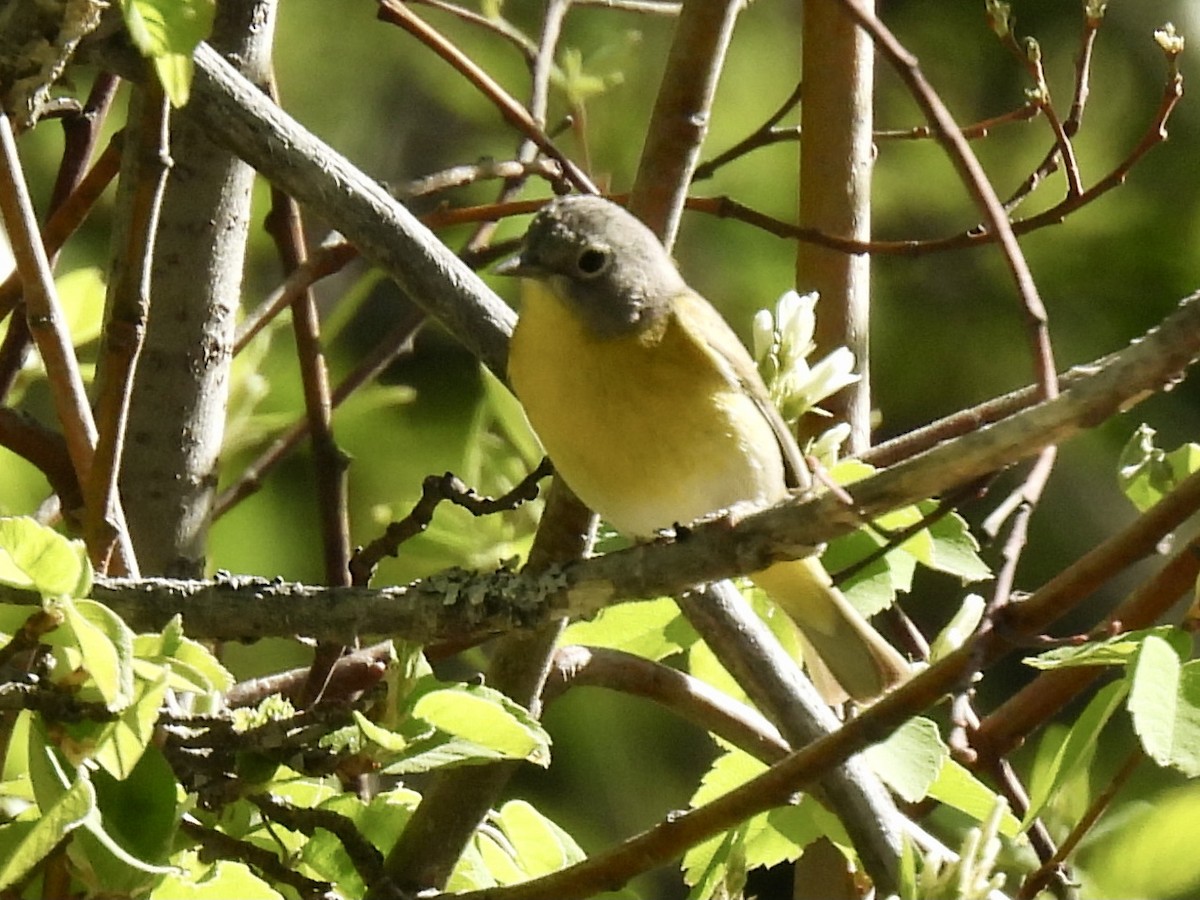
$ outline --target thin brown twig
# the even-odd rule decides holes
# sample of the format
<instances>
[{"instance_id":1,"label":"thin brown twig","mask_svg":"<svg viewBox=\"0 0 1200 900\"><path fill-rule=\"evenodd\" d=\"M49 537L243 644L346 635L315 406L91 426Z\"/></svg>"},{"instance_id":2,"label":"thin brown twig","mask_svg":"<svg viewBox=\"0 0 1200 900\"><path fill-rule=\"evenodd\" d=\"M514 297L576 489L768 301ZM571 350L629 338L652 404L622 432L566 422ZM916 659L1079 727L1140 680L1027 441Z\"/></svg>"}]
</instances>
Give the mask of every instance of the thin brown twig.
<instances>
[{"instance_id":1,"label":"thin brown twig","mask_svg":"<svg viewBox=\"0 0 1200 900\"><path fill-rule=\"evenodd\" d=\"M41 242L8 115L0 113L0 208L25 289L25 297L31 332L45 366L54 403L66 440L68 450L79 484L87 484L93 462L96 437L96 428L63 313L57 300L45 247ZM103 548L88 546L95 564L108 555Z\"/></svg>"},{"instance_id":2,"label":"thin brown twig","mask_svg":"<svg viewBox=\"0 0 1200 900\"><path fill-rule=\"evenodd\" d=\"M588 177L564 154L560 151L531 117L530 113L474 62L442 35L414 14L400 0L379 0L378 18L403 28L435 52L462 74L494 105L505 119L539 147L546 154L560 163L566 176L580 191L596 194L596 189Z\"/></svg>"},{"instance_id":3,"label":"thin brown twig","mask_svg":"<svg viewBox=\"0 0 1200 900\"><path fill-rule=\"evenodd\" d=\"M421 497L407 516L388 525L383 535L356 551L350 563L354 584L361 586L369 584L371 576L380 561L386 556L396 556L400 545L428 528L438 505L445 501L461 507L477 517L510 510L537 497L540 490L540 482L551 474L553 470L548 460L544 459L520 483L499 498L483 497L451 473L428 476L423 483Z\"/></svg>"},{"instance_id":4,"label":"thin brown twig","mask_svg":"<svg viewBox=\"0 0 1200 900\"><path fill-rule=\"evenodd\" d=\"M1054 134L1055 140L1055 149L1065 173L1067 184L1067 196L1078 196L1083 192L1080 170L1072 141L1053 105L1040 54L1032 62L1036 76L1039 102L1043 104L1043 112Z\"/></svg>"},{"instance_id":5,"label":"thin brown twig","mask_svg":"<svg viewBox=\"0 0 1200 900\"><path fill-rule=\"evenodd\" d=\"M531 175L535 175L555 184L563 181L562 166L555 160L535 155L532 159L497 160L483 160L475 164L455 166L411 181L394 189L395 196L405 201L441 192L485 180L500 179L507 181L522 181ZM497 202L502 203L509 198L502 196ZM537 146L531 145L535 153Z\"/></svg>"},{"instance_id":6,"label":"thin brown twig","mask_svg":"<svg viewBox=\"0 0 1200 900\"><path fill-rule=\"evenodd\" d=\"M295 293L291 306L293 331L312 449L326 583L330 586L348 586L350 582L349 563L351 552L347 478L348 460L335 441L332 424L332 406L328 370L321 342L320 327L315 298L310 288ZM279 188L271 187L272 206L264 224L275 244L285 272L292 273L306 261L307 249L299 205ZM300 705L307 708L318 701L344 648L339 644L318 644L308 680L301 695ZM277 86L271 77L268 92L279 102Z\"/></svg>"},{"instance_id":7,"label":"thin brown twig","mask_svg":"<svg viewBox=\"0 0 1200 900\"><path fill-rule=\"evenodd\" d=\"M969 688L955 696L951 710L952 729L948 742L954 757L976 771L982 770L988 773L1016 816L1023 818L1029 810L1028 792L1008 760L1002 757L980 758L971 747L967 734L979 726L979 718L973 706L974 691ZM1056 853L1052 838L1040 818L1034 818L1027 830L1030 842L1039 860L1044 863L1053 858ZM1064 870L1059 872L1054 884L1056 896L1063 896L1067 878Z\"/></svg>"},{"instance_id":8,"label":"thin brown twig","mask_svg":"<svg viewBox=\"0 0 1200 900\"><path fill-rule=\"evenodd\" d=\"M52 218L79 190L89 160L93 152L119 81L115 76L102 72L96 79L86 101L76 114L63 118L64 150L48 205L48 215ZM13 387L28 355L32 341L24 308L17 306L17 312L12 318L0 347L0 398L6 397ZM20 299L19 273L14 272L0 288L0 318ZM47 253L52 269L56 263L59 248L47 245ZM43 243L47 242L48 228L43 230Z\"/></svg>"},{"instance_id":9,"label":"thin brown twig","mask_svg":"<svg viewBox=\"0 0 1200 900\"><path fill-rule=\"evenodd\" d=\"M782 141L798 139L800 134L798 126L782 131L776 128L780 120L800 102L803 90L803 82L798 82L789 95L773 114L748 136L711 159L697 165L692 175L692 182L704 180L713 176L717 170L735 159L739 158L758 148Z\"/></svg>"},{"instance_id":10,"label":"thin brown twig","mask_svg":"<svg viewBox=\"0 0 1200 900\"><path fill-rule=\"evenodd\" d=\"M791 106L787 106L772 116L749 136L711 159L699 164L693 177L695 183L712 177L718 169L759 149L779 143L799 141L801 137L801 126L779 127L777 123ZM977 140L987 137L993 130L1004 125L1028 121L1041 113L1040 106L1031 102L1027 102L1018 108L961 127L960 131L967 140ZM926 125L918 125L910 128L878 129L873 132L873 139L877 142L892 142L926 140L935 137L932 127ZM792 97L798 97L799 87ZM795 102L789 97L789 103L793 106Z\"/></svg>"},{"instance_id":11,"label":"thin brown twig","mask_svg":"<svg viewBox=\"0 0 1200 900\"><path fill-rule=\"evenodd\" d=\"M1023 819L1029 810L1029 799L1028 792L1018 778L1008 759L1000 758L988 762L993 780L999 787L1000 794L1006 798L1014 815ZM1046 826L1039 818L1035 818L1026 832L1030 843L1041 864L1046 867L1059 853ZM1046 880L1055 896L1065 900L1071 896L1071 884L1073 880L1065 867L1060 865L1047 870L1053 875Z\"/></svg>"},{"instance_id":12,"label":"thin brown twig","mask_svg":"<svg viewBox=\"0 0 1200 900\"><path fill-rule=\"evenodd\" d=\"M931 526L957 510L965 500L978 495L980 487L976 484L970 484L954 490L946 497L939 499L933 510L920 516L917 521L897 531L883 531L873 523L866 523L874 532L883 538L883 543L872 551L852 564L830 574L835 585L842 585L862 571L883 558L910 538Z\"/></svg>"},{"instance_id":13,"label":"thin brown twig","mask_svg":"<svg viewBox=\"0 0 1200 900\"><path fill-rule=\"evenodd\" d=\"M994 233L1019 295L1030 332L1036 381L1047 398L1057 395L1056 373L1052 349L1046 327L1047 315L1027 263L1019 247L1011 223L982 168L943 102L924 77L917 60L879 19L855 0L841 0L846 10L871 37L877 49L892 63L937 132L937 138L945 147L966 188L983 213L989 231Z\"/></svg>"},{"instance_id":14,"label":"thin brown twig","mask_svg":"<svg viewBox=\"0 0 1200 900\"><path fill-rule=\"evenodd\" d=\"M725 197L689 198L688 208L717 216L738 219L782 238L806 241L846 252L915 257L927 254L986 245L997 241L995 236L988 228L977 226L958 234L925 239L854 241L798 226L763 214ZM1175 62L1168 56L1169 70L1158 107L1143 135L1121 162L1078 196L1068 196L1052 207L1029 217L1011 221L1013 232L1019 236L1062 222L1067 217L1123 183L1136 164L1155 146L1167 139L1167 124L1183 93L1183 80Z\"/></svg>"},{"instance_id":15,"label":"thin brown twig","mask_svg":"<svg viewBox=\"0 0 1200 900\"><path fill-rule=\"evenodd\" d=\"M353 820L332 810L300 807L278 800L266 793L248 794L246 799L261 811L265 818L278 822L289 829L312 837L318 828L327 831L338 839L360 878L369 885L379 881L382 875L382 854L358 829Z\"/></svg>"},{"instance_id":16,"label":"thin brown twig","mask_svg":"<svg viewBox=\"0 0 1200 900\"><path fill-rule=\"evenodd\" d=\"M84 220L108 185L119 171L121 134L117 133L93 166L61 205L52 211L42 231L42 241L49 256L55 255ZM9 314L21 297L22 284L19 272L13 272L0 286L0 319Z\"/></svg>"},{"instance_id":17,"label":"thin brown twig","mask_svg":"<svg viewBox=\"0 0 1200 900\"><path fill-rule=\"evenodd\" d=\"M524 33L501 16L487 16L446 0L408 0L412 3L419 3L430 8L445 12L461 20L480 27L498 36L512 44L531 65L537 53L537 47Z\"/></svg>"},{"instance_id":18,"label":"thin brown twig","mask_svg":"<svg viewBox=\"0 0 1200 900\"><path fill-rule=\"evenodd\" d=\"M1042 61L1040 46L1033 38L1026 38L1022 47L1011 30L1011 21L1005 21L1002 28L992 25L1002 44L1029 75L1034 85L1030 92L1031 100L1043 112L1054 135L1054 143L1039 164L1004 203L1005 209L1011 212L1052 174L1062 166L1065 170L1068 185L1067 196L1076 196L1082 191L1079 169L1070 138L1061 121L1053 104Z\"/></svg>"},{"instance_id":19,"label":"thin brown twig","mask_svg":"<svg viewBox=\"0 0 1200 900\"><path fill-rule=\"evenodd\" d=\"M1016 569L1027 542L1029 521L1043 493L1052 471L1056 456L1056 448L1050 445L1040 452L1030 472L1010 496L1011 504L1006 501L998 505L1002 509L1013 509L1016 513L1002 551L1003 564L996 575L992 599L988 605L987 615L991 615L1008 603L1015 580ZM999 524L989 522L990 529L996 534L999 530Z\"/></svg>"},{"instance_id":20,"label":"thin brown twig","mask_svg":"<svg viewBox=\"0 0 1200 900\"><path fill-rule=\"evenodd\" d=\"M992 116L960 127L961 134L968 140L975 140L988 137L993 130L1006 125L1027 122L1041 114L1041 109L1036 103L1028 102L1007 112ZM927 140L935 136L933 129L926 125L920 125L905 129L894 129L876 130L873 135L876 142L893 141Z\"/></svg>"},{"instance_id":21,"label":"thin brown twig","mask_svg":"<svg viewBox=\"0 0 1200 900\"><path fill-rule=\"evenodd\" d=\"M339 699L352 697L378 684L387 672L389 663L394 659L396 651L390 640L351 651L338 659L326 689L326 696ZM289 700L298 701L312 666L305 666L240 682L224 694L224 701L229 708L254 706L273 694L278 694Z\"/></svg>"},{"instance_id":22,"label":"thin brown twig","mask_svg":"<svg viewBox=\"0 0 1200 900\"><path fill-rule=\"evenodd\" d=\"M54 210L62 206L78 187L82 176L99 140L104 122L120 84L120 79L114 74L101 71L97 75L86 100L76 115L68 116L63 120L64 148L61 162L50 197L49 209Z\"/></svg>"},{"instance_id":23,"label":"thin brown twig","mask_svg":"<svg viewBox=\"0 0 1200 900\"><path fill-rule=\"evenodd\" d=\"M278 315L295 304L297 297L303 296L317 281L340 271L350 262L358 257L359 252L353 245L332 235L329 242L325 243L289 271L283 283L249 313L239 326L233 345L234 354L240 353L252 339Z\"/></svg>"},{"instance_id":24,"label":"thin brown twig","mask_svg":"<svg viewBox=\"0 0 1200 900\"><path fill-rule=\"evenodd\" d=\"M1139 551L1144 551L1200 508L1200 491L1194 481L1181 485L1163 501L1170 504L1150 518L1149 513L1063 571L1048 586L1057 592L1057 602L1073 607L1139 558ZM1060 711L1072 698L1077 697L1105 673L1100 667L1080 667L1045 671L986 716L970 735L971 744L977 755L999 757L1011 752L1022 740ZM1200 570L1200 537L1179 550L1155 575L1132 592L1090 632L1096 638L1147 627L1159 620L1183 594L1193 589ZM1006 611L1006 618L1019 614L1018 606ZM1123 549L1132 543L1132 552Z\"/></svg>"},{"instance_id":25,"label":"thin brown twig","mask_svg":"<svg viewBox=\"0 0 1200 900\"><path fill-rule=\"evenodd\" d=\"M412 341L425 320L424 314L409 306L409 311L376 346L332 392L331 403L334 410L362 385L374 379L399 356L411 350ZM290 428L279 435L259 457L244 469L238 480L223 490L214 501L213 512L214 520L225 514L235 505L258 490L267 474L271 471L308 435L309 421L303 417Z\"/></svg>"},{"instance_id":26,"label":"thin brown twig","mask_svg":"<svg viewBox=\"0 0 1200 900\"><path fill-rule=\"evenodd\" d=\"M1061 877L1061 870L1066 859L1095 825L1114 800L1116 795L1132 776L1146 757L1140 746L1132 750L1106 787L1094 798L1086 811L1052 856L1033 872L1026 876L1017 895L1017 900L1032 900L1054 879Z\"/></svg>"},{"instance_id":27,"label":"thin brown twig","mask_svg":"<svg viewBox=\"0 0 1200 900\"><path fill-rule=\"evenodd\" d=\"M545 689L544 701L547 705L568 689L579 687L600 687L652 700L688 721L728 741L756 758L770 764L788 755L789 747L775 726L752 707L736 702L725 693L686 673L646 658L614 649L569 645L558 648L554 654L552 671Z\"/></svg>"},{"instance_id":28,"label":"thin brown twig","mask_svg":"<svg viewBox=\"0 0 1200 900\"><path fill-rule=\"evenodd\" d=\"M648 14L668 16L677 16L680 12L683 3L668 0L574 0L576 5L601 7L609 9L642 14Z\"/></svg>"},{"instance_id":29,"label":"thin brown twig","mask_svg":"<svg viewBox=\"0 0 1200 900\"><path fill-rule=\"evenodd\" d=\"M528 114L538 129L545 130L551 80L554 70L554 59L566 15L573 0L548 0L542 19L542 29L530 64L531 82ZM489 248L497 226L497 220L481 221L463 246L462 257L467 258L485 251ZM521 172L505 179L499 193L498 202L503 203L517 197L525 183L527 173ZM527 135L519 145L517 152L518 162L529 163L537 160L539 148ZM566 186L561 167L557 183Z\"/></svg>"},{"instance_id":30,"label":"thin brown twig","mask_svg":"<svg viewBox=\"0 0 1200 900\"><path fill-rule=\"evenodd\" d=\"M1084 28L1082 32L1079 51L1075 58L1075 86L1071 106L1066 119L1063 124L1067 134L1073 137L1081 127L1083 115L1090 92L1090 76L1094 45L1104 15L1096 17L1088 14L1088 5L1085 4Z\"/></svg>"}]
</instances>

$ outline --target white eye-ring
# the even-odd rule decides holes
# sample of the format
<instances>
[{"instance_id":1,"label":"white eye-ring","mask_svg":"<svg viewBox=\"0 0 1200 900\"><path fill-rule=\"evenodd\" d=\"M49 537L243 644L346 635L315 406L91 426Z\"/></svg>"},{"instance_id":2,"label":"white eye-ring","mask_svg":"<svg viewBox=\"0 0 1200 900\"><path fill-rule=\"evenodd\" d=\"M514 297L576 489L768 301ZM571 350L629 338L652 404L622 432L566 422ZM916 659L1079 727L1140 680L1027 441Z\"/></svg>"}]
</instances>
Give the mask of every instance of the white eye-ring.
<instances>
[{"instance_id":1,"label":"white eye-ring","mask_svg":"<svg viewBox=\"0 0 1200 900\"><path fill-rule=\"evenodd\" d=\"M604 272L610 266L612 254L606 247L590 245L581 250L576 259L576 268L579 275L585 278L593 278Z\"/></svg>"}]
</instances>

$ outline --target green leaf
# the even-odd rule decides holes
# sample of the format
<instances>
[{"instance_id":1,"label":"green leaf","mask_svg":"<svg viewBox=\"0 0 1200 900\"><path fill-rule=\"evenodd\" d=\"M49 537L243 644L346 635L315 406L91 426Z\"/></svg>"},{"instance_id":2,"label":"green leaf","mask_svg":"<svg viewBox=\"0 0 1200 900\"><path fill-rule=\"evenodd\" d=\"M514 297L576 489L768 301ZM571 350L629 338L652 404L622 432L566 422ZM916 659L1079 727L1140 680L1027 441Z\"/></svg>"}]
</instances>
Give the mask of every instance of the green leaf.
<instances>
[{"instance_id":1,"label":"green leaf","mask_svg":"<svg viewBox=\"0 0 1200 900\"><path fill-rule=\"evenodd\" d=\"M33 822L19 822L0 827L0 890L6 889L21 881L69 834L85 822L95 809L95 795L91 785L81 769L73 782L54 802L43 808L40 816Z\"/></svg>"},{"instance_id":2,"label":"green leaf","mask_svg":"<svg viewBox=\"0 0 1200 900\"><path fill-rule=\"evenodd\" d=\"M570 835L526 801L514 800L506 803L491 816L491 820L508 839L516 863L529 879L556 871L583 860L586 855Z\"/></svg>"},{"instance_id":3,"label":"green leaf","mask_svg":"<svg viewBox=\"0 0 1200 900\"><path fill-rule=\"evenodd\" d=\"M1118 481L1127 497L1139 511L1145 511L1154 505L1166 494L1173 490L1179 482L1200 468L1200 445L1192 443L1185 444L1170 452L1163 451L1154 444L1155 429L1143 424L1131 435L1119 458Z\"/></svg>"},{"instance_id":4,"label":"green leaf","mask_svg":"<svg viewBox=\"0 0 1200 900\"><path fill-rule=\"evenodd\" d=\"M18 588L36 591L44 597L82 597L91 591L92 571L83 542L69 540L50 529L26 517L0 517L0 582Z\"/></svg>"},{"instance_id":5,"label":"green leaf","mask_svg":"<svg viewBox=\"0 0 1200 900\"><path fill-rule=\"evenodd\" d=\"M150 900L227 900L235 897L239 900L283 900L283 896L256 875L243 863L220 860L211 865L199 861L197 851L186 851L172 860L177 867L163 877L149 895Z\"/></svg>"},{"instance_id":6,"label":"green leaf","mask_svg":"<svg viewBox=\"0 0 1200 900\"><path fill-rule=\"evenodd\" d=\"M1036 768L1030 784L1030 802L1022 827L1028 827L1068 779L1089 767L1094 756L1100 732L1125 699L1129 692L1129 681L1123 680L1105 685L1099 690L1076 720L1071 725L1064 738L1055 733L1047 735L1046 739L1060 742L1048 765Z\"/></svg>"},{"instance_id":7,"label":"green leaf","mask_svg":"<svg viewBox=\"0 0 1200 900\"><path fill-rule=\"evenodd\" d=\"M893 605L898 591L906 591L910 588L915 565L913 557L902 549L896 548L858 570L840 585L847 598L864 615L869 617ZM877 552L882 544L878 538L865 530L859 530L832 541L822 555L822 562L831 573L838 573Z\"/></svg>"},{"instance_id":8,"label":"green leaf","mask_svg":"<svg viewBox=\"0 0 1200 900\"><path fill-rule=\"evenodd\" d=\"M36 803L40 809L45 810L53 806L71 785L54 747L49 741L44 722L40 717L32 717L29 724L27 757L29 766L28 772Z\"/></svg>"},{"instance_id":9,"label":"green leaf","mask_svg":"<svg viewBox=\"0 0 1200 900\"><path fill-rule=\"evenodd\" d=\"M117 781L101 771L95 772L95 787L105 786L106 792L102 800L98 789L94 791L95 802L73 839L72 848L75 874L87 884L93 894L141 895L162 875L173 871L172 867L142 859L130 852L108 831L102 809L115 815L118 824L123 821L134 836L131 846L146 846L152 842L160 848L158 855L164 855L169 847L169 837L163 831L173 831L175 823L175 783L173 773L159 753L155 751L144 755L137 772L124 782ZM43 751L30 759L45 771L38 780L45 787L64 777L51 746L45 745ZM81 765L79 772L87 771Z\"/></svg>"},{"instance_id":10,"label":"green leaf","mask_svg":"<svg viewBox=\"0 0 1200 900\"><path fill-rule=\"evenodd\" d=\"M865 615L873 615L894 603L896 592L910 592L917 562L936 571L958 576L965 582L990 578L991 572L978 554L978 545L961 516L950 512L911 535L899 545L857 572L841 586L849 599ZM885 539L869 529L861 529L831 542L822 558L828 570L835 573L854 565L878 551ZM937 502L930 500L896 509L877 519L874 524L884 532L899 532L918 524L937 509ZM831 474L840 484L850 484L874 474L874 468L855 460L843 460L833 467Z\"/></svg>"},{"instance_id":11,"label":"green leaf","mask_svg":"<svg viewBox=\"0 0 1200 900\"><path fill-rule=\"evenodd\" d=\"M1182 665L1178 652L1166 641L1153 635L1145 639L1133 666L1128 706L1134 727L1148 755L1160 765L1175 768L1191 778L1200 775L1200 660Z\"/></svg>"},{"instance_id":12,"label":"green leaf","mask_svg":"<svg viewBox=\"0 0 1200 900\"><path fill-rule=\"evenodd\" d=\"M684 882L693 888L688 897L719 896L721 891L727 891L731 897L739 895L745 882L746 867L743 847L750 821L742 823L736 828L710 838L690 848L683 858L682 865ZM764 771L767 765L740 750L732 749L718 757L702 778L690 801L692 809L701 806L737 787Z\"/></svg>"},{"instance_id":13,"label":"green leaf","mask_svg":"<svg viewBox=\"0 0 1200 900\"><path fill-rule=\"evenodd\" d=\"M74 781L69 780L58 758L57 752L48 740L44 725L35 718L29 730L29 773L38 807L48 811L79 790L78 781L85 781L89 800L87 813L79 823L80 829L73 839L73 848L82 861L76 868L76 874L93 879L91 886L97 894L103 891L134 892L145 889L153 878L170 871L170 867L151 864L129 854L105 830L94 787L86 777L87 769L80 765ZM165 762L160 760L159 770L167 772L171 802L174 803L174 778ZM146 786L140 781L135 784L139 792Z\"/></svg>"},{"instance_id":14,"label":"green leaf","mask_svg":"<svg viewBox=\"0 0 1200 900\"><path fill-rule=\"evenodd\" d=\"M563 50L560 69L553 80L559 85L567 96L571 105L576 106L583 104L590 98L604 93L610 82L611 76L597 76L585 71L582 53L577 48L568 47Z\"/></svg>"},{"instance_id":15,"label":"green leaf","mask_svg":"<svg viewBox=\"0 0 1200 900\"><path fill-rule=\"evenodd\" d=\"M12 720L11 728L6 736L6 751L3 761L3 768L0 777L5 783L23 779L28 780L29 770L28 754L30 745L30 729L33 713L27 710L22 710Z\"/></svg>"},{"instance_id":16,"label":"green leaf","mask_svg":"<svg viewBox=\"0 0 1200 900\"><path fill-rule=\"evenodd\" d=\"M139 763L153 735L168 684L169 672L164 671L158 680L148 684L142 683L135 701L122 711L117 721L108 724L102 733L92 757L105 771L118 780L125 779Z\"/></svg>"},{"instance_id":17,"label":"green leaf","mask_svg":"<svg viewBox=\"0 0 1200 900\"><path fill-rule=\"evenodd\" d=\"M452 687L433 690L419 696L412 708L412 715L449 734L493 750L507 758L526 760L545 767L549 764L550 738L538 721L526 710L498 691L478 685L457 685Z\"/></svg>"},{"instance_id":18,"label":"green leaf","mask_svg":"<svg viewBox=\"0 0 1200 900\"><path fill-rule=\"evenodd\" d=\"M220 694L229 690L235 682L233 677L208 649L201 644L182 635L180 616L175 616L160 634L144 634L135 636L133 644L135 674L147 680L156 680L162 670L169 674L169 685L173 690L209 694Z\"/></svg>"},{"instance_id":19,"label":"green leaf","mask_svg":"<svg viewBox=\"0 0 1200 900\"><path fill-rule=\"evenodd\" d=\"M377 795L367 804L350 794L342 794L321 803L322 809L340 814L352 822L360 834L385 855L389 853L408 821L420 800L420 795L404 788ZM343 897L363 897L368 890L347 854L341 840L321 829L304 842L300 857L316 876L334 884Z\"/></svg>"},{"instance_id":20,"label":"green leaf","mask_svg":"<svg viewBox=\"0 0 1200 900\"><path fill-rule=\"evenodd\" d=\"M748 819L736 828L694 846L685 855L683 862L684 881L692 887L689 897L712 897L715 891L726 891L733 897L744 887L746 873L751 869L797 859L807 845L822 836L828 836L837 843L849 843L840 823L809 796L805 795L795 804L775 809ZM694 808L725 794L764 771L767 766L740 750L730 750L718 758L703 778L689 804Z\"/></svg>"},{"instance_id":21,"label":"green leaf","mask_svg":"<svg viewBox=\"0 0 1200 900\"><path fill-rule=\"evenodd\" d=\"M968 523L957 512L950 512L932 522L925 530L930 536L930 549L927 557L918 556L919 560L933 570L958 577L965 582L981 581L992 577L991 570L979 555L979 544L969 529ZM917 504L922 516L928 516L936 510L938 504L930 499Z\"/></svg>"},{"instance_id":22,"label":"green leaf","mask_svg":"<svg viewBox=\"0 0 1200 900\"><path fill-rule=\"evenodd\" d=\"M385 750L395 753L402 753L408 750L415 737L423 736L429 729L425 728L414 734L404 734L399 731L385 728L370 720L356 709L353 713L354 722L365 739Z\"/></svg>"},{"instance_id":23,"label":"green leaf","mask_svg":"<svg viewBox=\"0 0 1200 900\"><path fill-rule=\"evenodd\" d=\"M949 756L949 750L941 739L936 724L925 718L918 717L909 720L884 741L868 748L863 755L868 764L902 799L913 804L924 799Z\"/></svg>"},{"instance_id":24,"label":"green leaf","mask_svg":"<svg viewBox=\"0 0 1200 900\"><path fill-rule=\"evenodd\" d=\"M1200 785L1191 783L1178 788L1155 793L1152 797L1129 803L1122 810L1109 813L1106 818L1120 816L1120 827L1105 828L1104 823L1080 846L1079 855L1082 870L1087 873L1090 884L1084 896L1094 898L1195 898L1200 892L1200 856L1196 852L1196 823L1200 815Z\"/></svg>"},{"instance_id":25,"label":"green leaf","mask_svg":"<svg viewBox=\"0 0 1200 900\"><path fill-rule=\"evenodd\" d=\"M152 60L165 92L174 106L181 106L187 102L192 74L191 57L197 45L207 37L211 31L215 10L215 0L122 0L121 5L129 35L141 53Z\"/></svg>"},{"instance_id":26,"label":"green leaf","mask_svg":"<svg viewBox=\"0 0 1200 900\"><path fill-rule=\"evenodd\" d=\"M1084 666L1126 666L1137 655L1144 640L1150 636L1166 641L1182 656L1190 653L1190 638L1178 628L1170 626L1158 626L1153 628L1129 632L1102 640L1071 646L1063 646L1023 661L1031 667L1044 670Z\"/></svg>"},{"instance_id":27,"label":"green leaf","mask_svg":"<svg viewBox=\"0 0 1200 900\"><path fill-rule=\"evenodd\" d=\"M46 642L52 645L74 647L80 654L80 665L90 676L91 683L110 710L121 711L133 700L133 641L131 632L117 616L100 604L87 599L75 601L65 600L60 605L64 615L64 627L46 636Z\"/></svg>"},{"instance_id":28,"label":"green leaf","mask_svg":"<svg viewBox=\"0 0 1200 900\"><path fill-rule=\"evenodd\" d=\"M321 745L343 752L355 752L363 739L375 747L371 754L387 774L414 774L441 768L480 764L509 759L525 759L525 756L512 756L508 752L440 731L421 719L408 719L394 729L387 729L355 711L356 730L347 729L324 738Z\"/></svg>"},{"instance_id":29,"label":"green leaf","mask_svg":"<svg viewBox=\"0 0 1200 900\"><path fill-rule=\"evenodd\" d=\"M743 853L746 825L744 824L712 837L692 847L685 856L683 866L685 883L691 886L687 900L702 900L726 896L741 897L746 880L747 870Z\"/></svg>"},{"instance_id":30,"label":"green leaf","mask_svg":"<svg viewBox=\"0 0 1200 900\"><path fill-rule=\"evenodd\" d=\"M451 737L443 733L434 731L426 737L412 742L406 752L385 763L383 773L391 775L409 775L428 772L441 769L484 764L513 758L491 748L464 739Z\"/></svg>"},{"instance_id":31,"label":"green leaf","mask_svg":"<svg viewBox=\"0 0 1200 900\"><path fill-rule=\"evenodd\" d=\"M951 619L941 630L930 645L929 663L936 663L960 647L975 632L986 608L986 602L979 594L967 594L957 611Z\"/></svg>"},{"instance_id":32,"label":"green leaf","mask_svg":"<svg viewBox=\"0 0 1200 900\"><path fill-rule=\"evenodd\" d=\"M952 759L946 759L937 778L928 790L928 796L981 822L991 814L995 806L997 795L960 764ZM1013 838L1020 832L1021 824L1011 812L1006 812L1000 822L1000 833Z\"/></svg>"},{"instance_id":33,"label":"green leaf","mask_svg":"<svg viewBox=\"0 0 1200 900\"><path fill-rule=\"evenodd\" d=\"M669 598L658 599L617 604L604 609L591 621L574 622L565 630L560 640L561 645L580 645L618 649L652 660L660 660L690 647L699 638L681 614L675 602Z\"/></svg>"},{"instance_id":34,"label":"green leaf","mask_svg":"<svg viewBox=\"0 0 1200 900\"><path fill-rule=\"evenodd\" d=\"M93 774L98 809L106 832L132 857L151 864L166 862L180 820L177 795L179 788L174 773L163 754L154 746L140 756L136 766L122 779L118 779L101 770Z\"/></svg>"},{"instance_id":35,"label":"green leaf","mask_svg":"<svg viewBox=\"0 0 1200 900\"><path fill-rule=\"evenodd\" d=\"M448 892L455 893L517 883L526 880L524 874L518 867L506 842L489 829L477 829L467 849L457 863L446 886Z\"/></svg>"}]
</instances>

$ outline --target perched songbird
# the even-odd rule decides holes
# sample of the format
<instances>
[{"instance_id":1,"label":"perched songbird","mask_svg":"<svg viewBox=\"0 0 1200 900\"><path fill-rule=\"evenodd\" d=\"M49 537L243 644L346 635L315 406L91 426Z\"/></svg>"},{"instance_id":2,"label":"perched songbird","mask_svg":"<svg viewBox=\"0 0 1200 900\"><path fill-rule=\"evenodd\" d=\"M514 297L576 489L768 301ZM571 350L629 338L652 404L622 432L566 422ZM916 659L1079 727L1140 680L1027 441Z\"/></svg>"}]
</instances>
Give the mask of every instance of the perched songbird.
<instances>
[{"instance_id":1,"label":"perched songbird","mask_svg":"<svg viewBox=\"0 0 1200 900\"><path fill-rule=\"evenodd\" d=\"M714 307L685 283L654 233L622 207L595 196L570 196L552 201L533 218L519 255L497 271L523 276L522 308L511 342L508 370L512 386L557 471L579 498L621 533L640 539L736 505L767 505L783 498L790 487L808 485L808 474L794 438L771 403L750 355ZM752 578L794 621L841 687L858 701L874 698L908 674L908 664L845 599L816 557L772 565Z\"/></svg>"}]
</instances>

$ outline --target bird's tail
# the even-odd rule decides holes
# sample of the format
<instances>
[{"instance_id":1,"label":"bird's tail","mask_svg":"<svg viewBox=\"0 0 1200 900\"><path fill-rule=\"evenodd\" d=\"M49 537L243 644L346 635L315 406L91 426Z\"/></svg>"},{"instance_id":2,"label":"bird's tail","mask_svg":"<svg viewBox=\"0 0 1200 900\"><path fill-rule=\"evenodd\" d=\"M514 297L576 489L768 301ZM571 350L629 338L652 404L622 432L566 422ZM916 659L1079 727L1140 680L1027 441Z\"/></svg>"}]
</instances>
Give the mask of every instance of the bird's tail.
<instances>
[{"instance_id":1,"label":"bird's tail","mask_svg":"<svg viewBox=\"0 0 1200 900\"><path fill-rule=\"evenodd\" d=\"M753 580L794 622L819 659L819 664L809 661L810 672L819 686L825 669L849 696L860 702L874 699L906 678L912 672L909 664L870 624L832 583L819 559L811 557L799 560L777 563L753 576Z\"/></svg>"}]
</instances>

